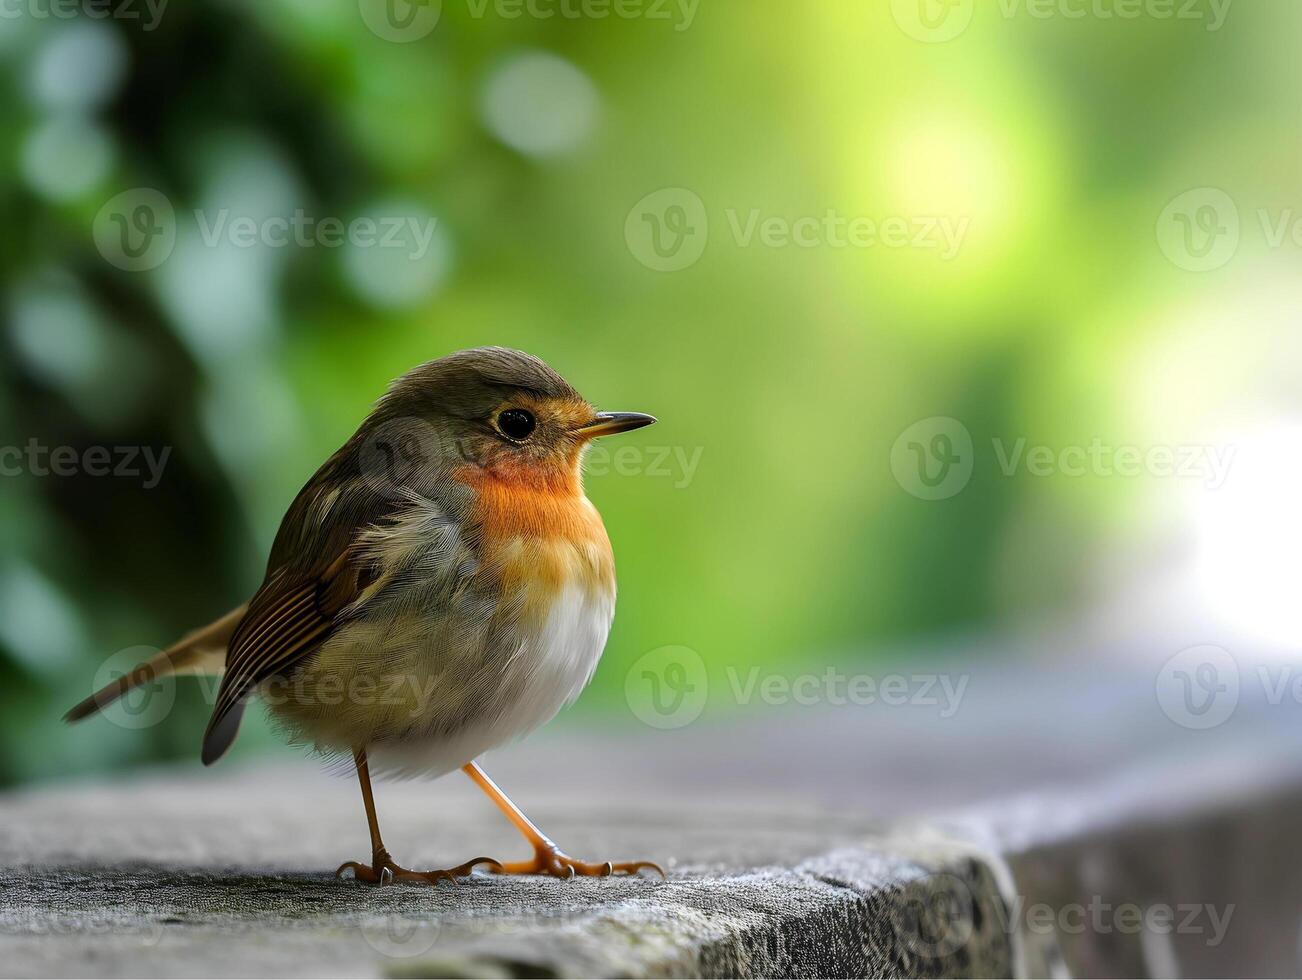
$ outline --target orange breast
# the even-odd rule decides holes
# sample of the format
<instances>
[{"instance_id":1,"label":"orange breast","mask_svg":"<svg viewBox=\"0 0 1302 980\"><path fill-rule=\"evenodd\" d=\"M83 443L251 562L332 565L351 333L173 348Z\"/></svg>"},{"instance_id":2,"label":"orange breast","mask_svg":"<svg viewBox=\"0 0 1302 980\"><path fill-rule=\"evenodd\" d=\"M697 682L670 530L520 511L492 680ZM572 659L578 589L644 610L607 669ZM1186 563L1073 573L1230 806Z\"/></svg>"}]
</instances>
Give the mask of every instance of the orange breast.
<instances>
[{"instance_id":1,"label":"orange breast","mask_svg":"<svg viewBox=\"0 0 1302 980\"><path fill-rule=\"evenodd\" d=\"M480 534L483 564L498 571L506 585L524 586L532 601L545 605L568 584L576 584L593 591L615 589L613 553L599 513L574 481L548 479L532 473L491 472L467 465L453 475L476 491L471 520Z\"/></svg>"}]
</instances>

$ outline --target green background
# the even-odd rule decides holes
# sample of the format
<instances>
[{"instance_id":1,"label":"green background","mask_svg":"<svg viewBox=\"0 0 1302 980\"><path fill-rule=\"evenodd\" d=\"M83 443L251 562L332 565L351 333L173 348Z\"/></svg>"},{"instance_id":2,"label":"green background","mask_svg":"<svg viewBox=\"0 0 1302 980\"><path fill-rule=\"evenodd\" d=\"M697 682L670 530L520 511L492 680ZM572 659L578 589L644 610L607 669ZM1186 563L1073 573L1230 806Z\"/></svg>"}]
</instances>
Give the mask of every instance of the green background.
<instances>
[{"instance_id":1,"label":"green background","mask_svg":"<svg viewBox=\"0 0 1302 980\"><path fill-rule=\"evenodd\" d=\"M179 684L177 709L144 730L58 720L119 650L161 645L243 601L257 585L280 515L314 468L348 436L390 379L423 360L484 343L538 353L601 408L654 412L660 424L610 442L642 452L586 481L618 554L621 599L606 657L576 716L597 725L629 725L624 674L641 654L671 644L698 651L711 671L872 666L896 655L1119 615L1156 556L1243 538L1197 479L1003 471L991 445L1239 446L1264 438L1274 459L1290 454L1269 436L1291 409L1297 243L1270 243L1256 213L1284 221L1299 198L1299 6L1288 2L1194 3L1195 19L1163 16L1160 1L1124 18L1117 3L1049 5L922 2L968 23L949 41L909 36L911 2L703 2L698 6L629 4L634 16L594 16L601 3L514 5L445 0L429 33L401 44L368 29L368 0L173 0L152 30L139 20L43 17L35 0L0 21L0 272L6 285L0 392L0 445L172 447L162 480L22 473L0 477L0 783L196 755L207 708L197 685ZM415 262L396 249L205 245L193 213L284 217L299 209L317 218L395 214L437 220L434 250ZM176 209L177 247L153 270L123 271L96 248L95 219L116 194L141 186L161 190ZM892 474L892 446L909 425L937 415L959 420L975 444L971 481L946 500L920 500ZM957 255L911 244L836 244L818 224L808 248L737 235L752 215L780 226L829 214L845 219L963 222ZM699 198L709 230L698 261L657 272L626 225L640 199L665 187ZM1214 269L1191 269L1161 225L1168 203L1203 186L1224 190L1242 218L1238 251ZM1291 541L1288 498L1259 513L1262 548ZM235 747L241 755L273 750L277 743L257 716ZM699 459L694 472L650 473L662 447ZM1251 595L1224 613L1251 619ZM1256 568L1262 552L1232 553Z\"/></svg>"}]
</instances>

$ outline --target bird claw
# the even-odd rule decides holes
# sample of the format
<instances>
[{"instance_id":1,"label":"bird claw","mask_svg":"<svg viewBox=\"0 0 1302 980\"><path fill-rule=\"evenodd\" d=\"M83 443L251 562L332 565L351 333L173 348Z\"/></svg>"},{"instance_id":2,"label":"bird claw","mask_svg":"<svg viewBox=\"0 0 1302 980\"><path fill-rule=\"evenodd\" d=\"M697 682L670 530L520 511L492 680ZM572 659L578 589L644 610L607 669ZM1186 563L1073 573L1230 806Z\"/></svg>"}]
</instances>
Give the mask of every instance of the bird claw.
<instances>
[{"instance_id":1,"label":"bird claw","mask_svg":"<svg viewBox=\"0 0 1302 980\"><path fill-rule=\"evenodd\" d=\"M335 871L335 877L339 880L349 880L349 878L356 880L358 877L358 868L361 866L356 862L345 862ZM345 874L352 871L351 875Z\"/></svg>"},{"instance_id":2,"label":"bird claw","mask_svg":"<svg viewBox=\"0 0 1302 980\"><path fill-rule=\"evenodd\" d=\"M619 862L613 866L613 872L630 876L641 876L640 872L644 869L650 869L660 876L662 880L667 881L667 875L657 863L648 861Z\"/></svg>"},{"instance_id":3,"label":"bird claw","mask_svg":"<svg viewBox=\"0 0 1302 980\"><path fill-rule=\"evenodd\" d=\"M336 871L336 878L344 879L346 872L351 871L353 879L382 887L398 881L421 881L434 886L445 880L459 885L459 879L471 875L479 864L487 865L490 871L500 873L503 867L499 861L486 857L478 857L453 868L427 871L413 871L397 865L386 852L373 855L372 865L365 865L358 862L347 862Z\"/></svg>"},{"instance_id":4,"label":"bird claw","mask_svg":"<svg viewBox=\"0 0 1302 980\"><path fill-rule=\"evenodd\" d=\"M568 880L578 876L591 877L605 877L621 874L636 876L643 869L652 869L667 881L667 877L659 865L649 861L614 862L608 861L597 863L581 861L570 857L549 842L545 845L535 845L535 857L531 861L507 863L494 873L517 874L542 874Z\"/></svg>"}]
</instances>

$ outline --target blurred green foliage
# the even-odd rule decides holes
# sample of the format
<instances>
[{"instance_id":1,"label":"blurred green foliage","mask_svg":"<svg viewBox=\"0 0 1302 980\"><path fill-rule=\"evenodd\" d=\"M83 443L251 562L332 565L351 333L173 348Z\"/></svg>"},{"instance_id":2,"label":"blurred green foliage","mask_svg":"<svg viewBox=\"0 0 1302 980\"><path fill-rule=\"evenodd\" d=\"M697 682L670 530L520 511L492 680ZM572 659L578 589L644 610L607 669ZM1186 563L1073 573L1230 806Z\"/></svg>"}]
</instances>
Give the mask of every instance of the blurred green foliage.
<instances>
[{"instance_id":1,"label":"blurred green foliage","mask_svg":"<svg viewBox=\"0 0 1302 980\"><path fill-rule=\"evenodd\" d=\"M624 438L645 454L587 479L619 556L621 602L604 663L578 711L620 713L625 669L643 652L669 643L690 646L711 664L796 663L833 651L851 664L916 638L1031 620L1083 602L1091 543L1132 523L1131 484L1004 477L990 459L979 460L969 488L944 502L919 501L892 478L890 449L905 427L930 415L960 418L980 446L996 435L1053 443L1144 440L1155 434L1134 400L1172 307L1212 283L1166 261L1152 231L1164 204L1189 186L1231 187L1243 206L1296 199L1301 145L1292 135L1299 7L1284 0L1236 4L1217 31L1206 20L1034 17L982 2L962 36L934 45L907 36L884 3L706 2L668 17L503 16L503 4L443 0L435 28L403 44L368 30L368 0L177 0L155 24L109 18L4 17L0 29L6 328L0 370L0 445L172 447L161 481L31 472L0 480L0 783L159 758L195 758L206 707L197 686L180 685L178 711L144 731L58 722L115 650L161 644L240 603L256 586L281 513L314 468L348 436L390 379L417 363L469 345L500 344L537 352L602 408L652 411L661 424ZM205 245L193 211L206 215L419 216L438 220L430 251L415 262L350 247ZM113 196L139 186L162 190L177 211L177 246L156 269L121 270L96 247L95 221ZM658 188L685 188L703 202L710 234L700 261L672 273L649 269L625 235L630 208ZM967 228L953 258L934 248L834 245L821 222L827 216L951 220ZM819 219L813 247L742 241L751 218ZM690 475L670 457L666 477L647 472L659 446L700 458ZM273 741L255 722L236 748L259 752Z\"/></svg>"}]
</instances>

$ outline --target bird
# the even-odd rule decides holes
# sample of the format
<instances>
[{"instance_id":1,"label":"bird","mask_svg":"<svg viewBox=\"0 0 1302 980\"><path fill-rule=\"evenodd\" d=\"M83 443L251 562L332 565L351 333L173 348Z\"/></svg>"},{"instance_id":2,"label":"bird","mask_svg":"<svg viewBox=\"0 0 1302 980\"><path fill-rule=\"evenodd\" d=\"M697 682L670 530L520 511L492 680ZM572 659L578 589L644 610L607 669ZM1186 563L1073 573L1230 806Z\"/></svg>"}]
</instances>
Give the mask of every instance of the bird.
<instances>
[{"instance_id":1,"label":"bird","mask_svg":"<svg viewBox=\"0 0 1302 980\"><path fill-rule=\"evenodd\" d=\"M369 883L456 880L477 871L574 877L664 871L652 861L583 861L567 855L512 802L475 760L484 752L531 733L576 699L594 674L611 628L617 591L613 553L602 519L582 488L582 457L593 439L653 424L654 416L632 412L598 412L557 372L533 355L499 346L455 352L416 367L394 380L353 435L317 470L291 502L272 545L263 582L248 602L192 633L91 695L65 715L69 723L94 715L133 688L170 675L221 674L221 682L200 751L203 764L212 765L232 746L249 699L258 696L288 740L355 766L371 839L370 862L346 861L336 875ZM533 847L532 859L506 863L482 856L445 870L415 871L400 866L383 845L370 774L434 778L460 768L487 794Z\"/></svg>"}]
</instances>

